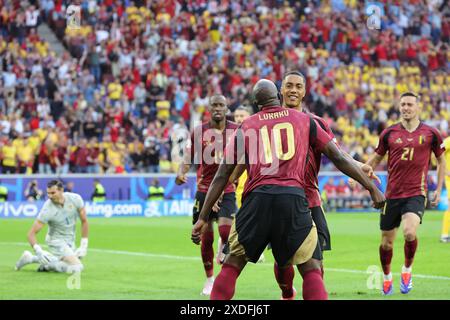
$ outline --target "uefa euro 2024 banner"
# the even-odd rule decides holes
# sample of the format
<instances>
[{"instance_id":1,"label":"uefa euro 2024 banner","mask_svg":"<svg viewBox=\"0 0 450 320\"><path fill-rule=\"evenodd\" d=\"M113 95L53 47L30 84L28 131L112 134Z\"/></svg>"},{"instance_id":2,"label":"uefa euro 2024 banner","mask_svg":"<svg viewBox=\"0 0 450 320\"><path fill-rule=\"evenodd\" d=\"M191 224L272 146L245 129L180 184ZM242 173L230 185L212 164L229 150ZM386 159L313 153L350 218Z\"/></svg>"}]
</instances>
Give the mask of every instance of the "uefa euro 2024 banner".
<instances>
[{"instance_id":1,"label":"uefa euro 2024 banner","mask_svg":"<svg viewBox=\"0 0 450 320\"><path fill-rule=\"evenodd\" d=\"M108 201L100 203L90 202L85 202L85 206L88 217L152 217L175 216L185 216L192 215L192 209L194 204L194 200L184 199L186 200L136 201ZM36 218L45 201L27 202L8 202L0 203L0 218Z\"/></svg>"}]
</instances>

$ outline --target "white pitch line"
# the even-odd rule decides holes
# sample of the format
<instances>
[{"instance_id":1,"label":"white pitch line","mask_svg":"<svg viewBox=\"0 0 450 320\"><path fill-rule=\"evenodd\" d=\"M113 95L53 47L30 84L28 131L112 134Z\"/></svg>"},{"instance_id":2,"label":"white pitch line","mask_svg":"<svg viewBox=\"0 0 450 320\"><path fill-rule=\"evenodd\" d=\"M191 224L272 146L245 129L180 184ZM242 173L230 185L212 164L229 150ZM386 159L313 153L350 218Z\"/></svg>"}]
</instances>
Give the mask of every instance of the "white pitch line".
<instances>
[{"instance_id":1,"label":"white pitch line","mask_svg":"<svg viewBox=\"0 0 450 320\"><path fill-rule=\"evenodd\" d=\"M342 269L330 268L326 268L325 266L324 270L327 271L345 273L350 273L365 274L369 274L368 272L360 270ZM431 279L440 280L445 280L450 281L450 277L442 276L429 275L413 274L414 277L417 278ZM400 273L398 273L392 272L393 275L400 275Z\"/></svg>"},{"instance_id":2,"label":"white pitch line","mask_svg":"<svg viewBox=\"0 0 450 320\"><path fill-rule=\"evenodd\" d=\"M170 255L138 252L134 252L126 251L105 249L89 248L88 251L120 255L137 256L153 258L160 258L177 260L181 260L200 261L200 257L184 256ZM346 273L365 274L369 274L365 271L359 270L345 269L329 268L325 267L325 271L330 272ZM443 276L429 275L414 274L414 278L419 278L439 280L445 280L450 281L450 277ZM0 245L29 246L29 243L17 242L0 242ZM261 263L257 265L260 265L273 267L273 264L267 263ZM401 275L398 273L393 273L393 275Z\"/></svg>"},{"instance_id":3,"label":"white pitch line","mask_svg":"<svg viewBox=\"0 0 450 320\"><path fill-rule=\"evenodd\" d=\"M100 249L89 249L89 251L92 251L102 253L106 253L122 255L138 256L156 258L162 258L178 260L187 260L200 261L199 257L182 256L170 255L161 254L143 253L138 252L122 251L118 250Z\"/></svg>"},{"instance_id":4,"label":"white pitch line","mask_svg":"<svg viewBox=\"0 0 450 320\"><path fill-rule=\"evenodd\" d=\"M117 250L103 249L89 248L88 251L113 254L122 255L137 256L155 258L161 258L177 260L187 260L200 261L200 257L179 256L173 255L157 254L138 252L134 252ZM0 245L4 245L25 246L29 246L29 244L28 243L20 242L0 242Z\"/></svg>"}]
</instances>

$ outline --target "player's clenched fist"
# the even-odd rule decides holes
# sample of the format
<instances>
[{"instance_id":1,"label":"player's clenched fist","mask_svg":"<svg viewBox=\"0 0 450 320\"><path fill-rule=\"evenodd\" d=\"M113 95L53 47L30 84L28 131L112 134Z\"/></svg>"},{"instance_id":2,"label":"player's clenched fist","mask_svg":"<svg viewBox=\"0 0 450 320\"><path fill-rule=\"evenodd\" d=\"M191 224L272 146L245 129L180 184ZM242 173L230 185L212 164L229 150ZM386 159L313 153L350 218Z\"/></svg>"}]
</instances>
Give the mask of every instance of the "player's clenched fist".
<instances>
[{"instance_id":1,"label":"player's clenched fist","mask_svg":"<svg viewBox=\"0 0 450 320\"><path fill-rule=\"evenodd\" d=\"M191 239L196 245L200 244L202 230L205 224L205 221L201 219L200 219L194 224L191 235Z\"/></svg>"}]
</instances>

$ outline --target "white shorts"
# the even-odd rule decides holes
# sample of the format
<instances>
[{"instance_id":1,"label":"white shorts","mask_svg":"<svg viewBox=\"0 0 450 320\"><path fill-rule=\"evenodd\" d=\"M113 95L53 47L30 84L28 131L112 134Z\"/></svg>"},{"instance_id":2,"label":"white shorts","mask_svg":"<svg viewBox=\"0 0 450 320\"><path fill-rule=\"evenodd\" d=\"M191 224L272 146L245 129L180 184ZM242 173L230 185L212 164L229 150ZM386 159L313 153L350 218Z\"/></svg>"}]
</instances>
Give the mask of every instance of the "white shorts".
<instances>
[{"instance_id":1,"label":"white shorts","mask_svg":"<svg viewBox=\"0 0 450 320\"><path fill-rule=\"evenodd\" d=\"M67 242L64 240L52 240L47 242L48 248L50 253L59 259L69 256L75 256L75 245L72 241L72 243Z\"/></svg>"}]
</instances>

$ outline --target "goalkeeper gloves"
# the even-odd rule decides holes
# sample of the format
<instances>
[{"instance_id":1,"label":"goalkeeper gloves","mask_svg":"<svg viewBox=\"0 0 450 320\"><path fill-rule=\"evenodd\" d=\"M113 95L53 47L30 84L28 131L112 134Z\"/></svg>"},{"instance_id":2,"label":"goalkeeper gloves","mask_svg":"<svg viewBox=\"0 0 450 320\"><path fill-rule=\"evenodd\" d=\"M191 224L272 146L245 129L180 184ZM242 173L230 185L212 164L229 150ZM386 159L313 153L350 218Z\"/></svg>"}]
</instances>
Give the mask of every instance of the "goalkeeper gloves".
<instances>
[{"instance_id":1,"label":"goalkeeper gloves","mask_svg":"<svg viewBox=\"0 0 450 320\"><path fill-rule=\"evenodd\" d=\"M75 255L80 259L86 256L87 254L88 242L88 238L82 238L80 242L80 244L79 248L75 251Z\"/></svg>"},{"instance_id":2,"label":"goalkeeper gloves","mask_svg":"<svg viewBox=\"0 0 450 320\"><path fill-rule=\"evenodd\" d=\"M37 244L36 243L33 247L34 250L38 259L39 263L43 265L49 264L52 259L52 257L50 253L46 251L45 251Z\"/></svg>"}]
</instances>

